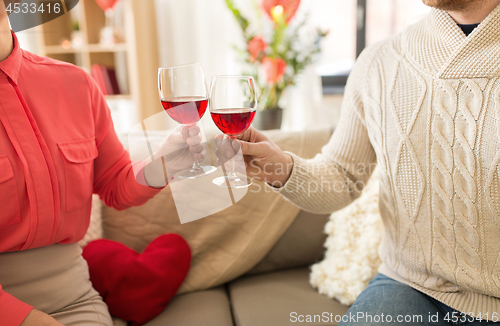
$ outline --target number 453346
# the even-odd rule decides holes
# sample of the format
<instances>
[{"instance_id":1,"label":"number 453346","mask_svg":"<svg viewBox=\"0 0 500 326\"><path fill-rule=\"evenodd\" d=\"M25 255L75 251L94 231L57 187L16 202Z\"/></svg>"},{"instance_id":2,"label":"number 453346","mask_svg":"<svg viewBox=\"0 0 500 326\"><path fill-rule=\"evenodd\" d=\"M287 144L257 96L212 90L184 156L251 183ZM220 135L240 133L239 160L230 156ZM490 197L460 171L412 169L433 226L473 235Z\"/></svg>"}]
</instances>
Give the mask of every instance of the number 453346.
<instances>
[{"instance_id":1,"label":"number 453346","mask_svg":"<svg viewBox=\"0 0 500 326\"><path fill-rule=\"evenodd\" d=\"M61 3L57 2L52 3L43 3L39 5L36 3L11 3L7 6L6 10L9 14L14 13L26 13L24 14L30 13L34 14L35 13L44 13L46 12L50 14L52 13L59 14L61 11Z\"/></svg>"}]
</instances>

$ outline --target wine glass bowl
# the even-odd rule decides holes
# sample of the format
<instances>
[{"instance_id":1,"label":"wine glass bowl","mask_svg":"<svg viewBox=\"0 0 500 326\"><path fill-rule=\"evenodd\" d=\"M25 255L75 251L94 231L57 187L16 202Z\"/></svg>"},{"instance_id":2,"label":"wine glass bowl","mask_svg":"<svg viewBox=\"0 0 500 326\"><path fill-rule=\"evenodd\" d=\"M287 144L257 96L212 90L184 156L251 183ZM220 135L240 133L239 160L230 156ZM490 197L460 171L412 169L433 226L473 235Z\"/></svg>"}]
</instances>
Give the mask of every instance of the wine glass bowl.
<instances>
[{"instance_id":1,"label":"wine glass bowl","mask_svg":"<svg viewBox=\"0 0 500 326\"><path fill-rule=\"evenodd\" d=\"M182 125L187 126L193 126L203 117L208 105L208 97L204 73L200 65L197 63L191 64L158 69L158 86L161 103L165 111L173 120ZM201 166L193 155L193 166L189 169L178 172L176 176L182 179L189 179L201 177L217 170L212 166Z\"/></svg>"},{"instance_id":2,"label":"wine glass bowl","mask_svg":"<svg viewBox=\"0 0 500 326\"><path fill-rule=\"evenodd\" d=\"M219 130L233 140L246 131L251 124L255 116L257 103L256 100L253 78L248 76L214 76L212 80L210 92L210 105L209 107L212 119ZM213 183L221 187L242 188L247 187L252 184L249 178L237 175L234 167L236 156L231 158L232 168L226 176L214 179ZM241 155L240 151L237 155Z\"/></svg>"},{"instance_id":3,"label":"wine glass bowl","mask_svg":"<svg viewBox=\"0 0 500 326\"><path fill-rule=\"evenodd\" d=\"M166 112L172 119L180 124L187 126L191 126L196 124L201 118L204 114L207 108L208 104L208 99L200 96L194 96L190 97L170 98L161 100L163 108Z\"/></svg>"},{"instance_id":4,"label":"wine glass bowl","mask_svg":"<svg viewBox=\"0 0 500 326\"><path fill-rule=\"evenodd\" d=\"M254 109L241 108L243 109L236 109L218 110L211 113L212 118L217 127L226 135L230 138L235 138L239 135L246 131L251 124L254 118L256 110Z\"/></svg>"}]
</instances>

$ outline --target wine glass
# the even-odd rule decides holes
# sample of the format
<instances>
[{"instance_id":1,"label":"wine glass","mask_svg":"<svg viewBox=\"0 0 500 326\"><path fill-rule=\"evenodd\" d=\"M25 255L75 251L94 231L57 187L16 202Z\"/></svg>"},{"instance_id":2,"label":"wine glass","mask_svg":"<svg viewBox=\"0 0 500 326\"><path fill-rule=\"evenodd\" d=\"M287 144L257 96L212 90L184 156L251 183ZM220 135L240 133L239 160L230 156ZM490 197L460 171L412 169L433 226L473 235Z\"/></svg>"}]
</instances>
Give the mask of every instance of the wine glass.
<instances>
[{"instance_id":1,"label":"wine glass","mask_svg":"<svg viewBox=\"0 0 500 326\"><path fill-rule=\"evenodd\" d=\"M206 83L204 74L200 65L197 63L192 64L163 68L159 68L158 88L162 105L166 113L174 120L180 124L186 126L194 126L201 119L207 108L208 102ZM193 155L193 165L190 169L182 170L175 175L182 179L189 179L201 177L216 171L216 168L212 166L201 166Z\"/></svg>"},{"instance_id":2,"label":"wine glass","mask_svg":"<svg viewBox=\"0 0 500 326\"><path fill-rule=\"evenodd\" d=\"M212 78L210 94L210 112L215 125L226 135L233 140L239 135L243 133L251 124L255 116L257 103L255 95L254 82L253 78L248 76L216 76ZM250 186L253 183L245 176L238 176L235 171L235 156L231 161L231 170L226 176L213 179L213 183L223 187L242 188Z\"/></svg>"}]
</instances>

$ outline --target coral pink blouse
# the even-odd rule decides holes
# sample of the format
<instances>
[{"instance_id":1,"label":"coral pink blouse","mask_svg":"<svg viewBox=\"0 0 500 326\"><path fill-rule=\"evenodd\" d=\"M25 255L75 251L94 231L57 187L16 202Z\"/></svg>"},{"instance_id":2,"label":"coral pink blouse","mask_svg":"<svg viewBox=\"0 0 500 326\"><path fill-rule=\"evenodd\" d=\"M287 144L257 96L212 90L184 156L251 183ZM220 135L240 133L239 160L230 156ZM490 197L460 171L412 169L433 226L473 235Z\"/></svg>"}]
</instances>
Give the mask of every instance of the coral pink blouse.
<instances>
[{"instance_id":1,"label":"coral pink blouse","mask_svg":"<svg viewBox=\"0 0 500 326\"><path fill-rule=\"evenodd\" d=\"M82 239L89 225L92 193L97 193L106 205L119 209L142 204L160 191L136 183L129 154L125 151L114 130L109 110L102 94L91 77L81 69L70 64L34 55L21 49L14 33L15 48L8 58L0 63L0 252L17 251L46 246L56 243L64 244L75 243ZM32 308L2 290L0 284L0 323L5 326L20 325Z\"/></svg>"}]
</instances>

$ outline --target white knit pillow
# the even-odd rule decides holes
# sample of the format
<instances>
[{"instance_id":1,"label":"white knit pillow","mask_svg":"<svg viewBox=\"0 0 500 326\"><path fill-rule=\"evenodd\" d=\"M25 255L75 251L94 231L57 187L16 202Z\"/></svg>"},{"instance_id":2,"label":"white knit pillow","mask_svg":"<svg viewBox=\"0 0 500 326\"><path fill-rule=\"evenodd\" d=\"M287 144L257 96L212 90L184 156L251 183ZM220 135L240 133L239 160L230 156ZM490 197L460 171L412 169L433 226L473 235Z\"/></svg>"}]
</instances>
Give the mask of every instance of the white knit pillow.
<instances>
[{"instance_id":1,"label":"white knit pillow","mask_svg":"<svg viewBox=\"0 0 500 326\"><path fill-rule=\"evenodd\" d=\"M362 291L366 288L369 282L376 274L381 261L378 255L378 249L383 231L383 227L378 206L378 194L379 190L378 175L378 169L376 169L361 196L353 203L347 207L331 215L330 220L325 227L325 232L329 235L324 245L327 249L324 260L312 266L312 271L310 275L310 282L313 287L317 288L320 293L336 299L345 305L351 305Z\"/></svg>"}]
</instances>

